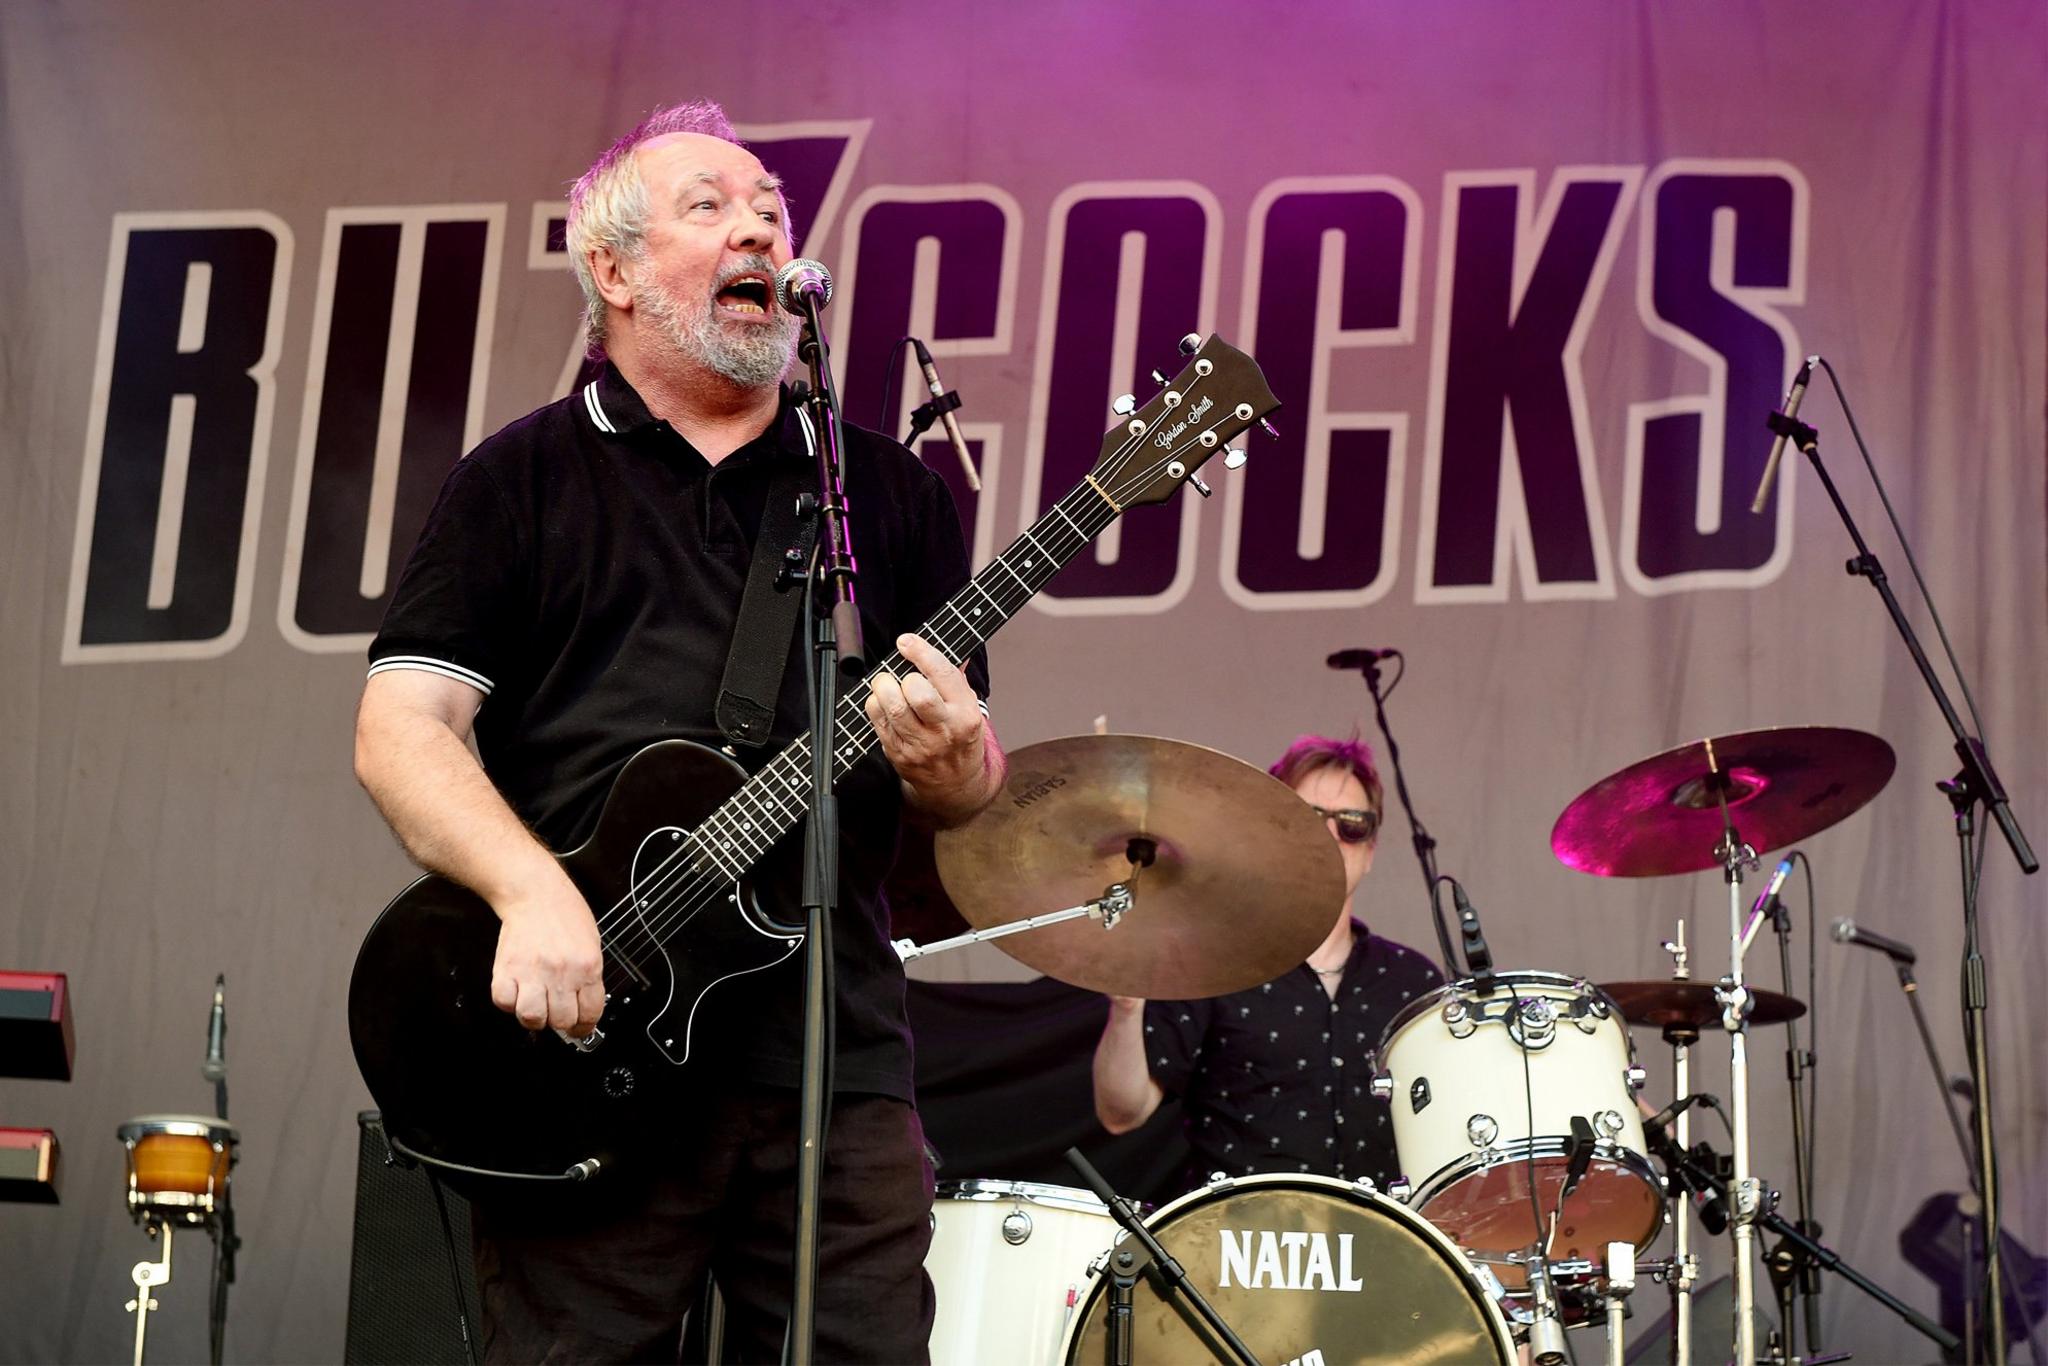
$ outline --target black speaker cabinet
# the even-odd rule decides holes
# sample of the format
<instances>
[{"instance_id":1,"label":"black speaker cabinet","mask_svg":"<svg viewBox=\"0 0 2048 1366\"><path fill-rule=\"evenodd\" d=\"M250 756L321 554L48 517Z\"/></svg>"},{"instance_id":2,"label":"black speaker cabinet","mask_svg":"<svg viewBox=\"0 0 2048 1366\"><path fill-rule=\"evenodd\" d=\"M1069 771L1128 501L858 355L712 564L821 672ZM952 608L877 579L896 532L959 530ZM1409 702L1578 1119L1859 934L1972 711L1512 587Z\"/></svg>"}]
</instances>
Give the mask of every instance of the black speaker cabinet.
<instances>
[{"instance_id":1,"label":"black speaker cabinet","mask_svg":"<svg viewBox=\"0 0 2048 1366\"><path fill-rule=\"evenodd\" d=\"M463 1340L458 1304L467 1312L471 1333L475 1332L477 1305L467 1201L443 1185L442 1190L455 1243L456 1267L452 1276L441 1219L428 1178L419 1167L394 1158L386 1142L378 1110L359 1113L360 1140L351 1275L344 1360L354 1366L412 1366L417 1363L460 1363L471 1359Z\"/></svg>"}]
</instances>

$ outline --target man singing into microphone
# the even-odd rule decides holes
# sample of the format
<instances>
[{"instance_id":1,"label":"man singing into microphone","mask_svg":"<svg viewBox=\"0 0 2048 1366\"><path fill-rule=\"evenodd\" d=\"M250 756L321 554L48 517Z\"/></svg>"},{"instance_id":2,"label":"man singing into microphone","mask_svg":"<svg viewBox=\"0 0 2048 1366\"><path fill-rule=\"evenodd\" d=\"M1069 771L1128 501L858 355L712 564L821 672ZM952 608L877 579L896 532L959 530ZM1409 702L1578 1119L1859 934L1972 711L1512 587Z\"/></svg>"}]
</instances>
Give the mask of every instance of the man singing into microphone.
<instances>
[{"instance_id":1,"label":"man singing into microphone","mask_svg":"<svg viewBox=\"0 0 2048 1366\"><path fill-rule=\"evenodd\" d=\"M357 725L356 772L414 859L480 892L500 917L491 999L527 1027L588 1036L604 1012L599 936L591 911L552 856L589 836L613 777L640 747L667 737L720 745L714 712L766 498L792 462L812 468L802 422L782 379L801 327L772 297L771 278L793 255L782 189L713 104L662 108L604 153L572 189L567 233L599 376L573 394L509 425L456 464L432 510L374 643ZM833 1098L823 1179L815 1353L820 1361L923 1362L934 1300L923 1270L932 1182L914 1109L903 983L878 890L906 816L939 826L968 820L1001 788L1005 760L985 717L986 665L978 654L959 668L914 633L968 577L961 531L946 486L899 445L848 425L843 466L864 631L874 657L898 647L916 671L878 681L864 705L881 747L841 780ZM708 994L695 1020L689 1089L667 1097L662 1173L622 1197L572 1215L483 1200L474 1213L485 1354L491 1361L675 1361L681 1320L710 1270L726 1296L726 1358L754 1362L780 1359L791 1285L803 963L800 955ZM808 728L801 632L793 632L769 744L740 759L755 769ZM796 921L796 834L765 858L762 891Z\"/></svg>"},{"instance_id":2,"label":"man singing into microphone","mask_svg":"<svg viewBox=\"0 0 2048 1366\"><path fill-rule=\"evenodd\" d=\"M1371 1055L1386 1025L1407 1003L1442 983L1439 970L1419 953L1369 931L1352 913L1353 898L1372 865L1383 804L1382 787L1369 748L1360 741L1303 736L1269 769L1323 816L1343 858L1347 886L1327 938L1300 966L1261 986L1209 1000L1176 1002L1112 998L1109 1020L1095 1053L1093 1072L1097 1117L1112 1134L1142 1125L1168 1093L1182 1097L1191 1161L1183 1184L1192 1189L1212 1173L1305 1172L1347 1179L1367 1177L1384 1187L1398 1172L1388 1105L1370 1095Z\"/></svg>"}]
</instances>

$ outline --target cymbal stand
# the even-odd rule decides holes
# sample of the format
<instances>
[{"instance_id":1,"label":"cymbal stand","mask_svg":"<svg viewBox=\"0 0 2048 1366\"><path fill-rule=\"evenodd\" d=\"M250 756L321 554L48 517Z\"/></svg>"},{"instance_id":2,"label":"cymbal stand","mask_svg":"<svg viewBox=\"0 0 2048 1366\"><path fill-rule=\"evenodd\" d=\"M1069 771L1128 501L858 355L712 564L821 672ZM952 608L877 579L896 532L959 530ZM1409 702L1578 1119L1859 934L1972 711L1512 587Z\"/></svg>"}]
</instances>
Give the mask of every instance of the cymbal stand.
<instances>
[{"instance_id":1,"label":"cymbal stand","mask_svg":"<svg viewBox=\"0 0 2048 1366\"><path fill-rule=\"evenodd\" d=\"M1729 779L1715 760L1712 742L1707 741L1707 759L1713 771L1712 786L1721 806L1724 834L1714 853L1722 868L1729 899L1729 971L1716 988L1722 1008L1722 1023L1729 1037L1733 1143L1729 1206L1735 1291L1734 1360L1737 1366L1755 1366L1757 1355L1754 1314L1755 1294L1755 1221L1761 1206L1761 1185L1751 1170L1748 1068L1746 1026L1753 999L1743 980L1743 960L1749 936L1742 903L1743 870L1757 866L1757 852L1740 838L1728 810Z\"/></svg>"},{"instance_id":2,"label":"cymbal stand","mask_svg":"<svg viewBox=\"0 0 2048 1366\"><path fill-rule=\"evenodd\" d=\"M155 1288L168 1284L172 1277L172 1247L174 1223L153 1212L144 1215L144 1225L150 1236L161 1236L161 1255L159 1260L138 1262L132 1269L131 1278L136 1288L135 1296L123 1307L136 1315L133 1366L143 1366L146 1340L147 1317L150 1311L161 1308L152 1293Z\"/></svg>"},{"instance_id":3,"label":"cymbal stand","mask_svg":"<svg viewBox=\"0 0 2048 1366\"><path fill-rule=\"evenodd\" d=\"M1129 882L1112 884L1106 888L1102 897L1073 907L969 932L920 946L907 938L893 941L892 945L901 960L907 962L913 959L1083 917L1098 919L1105 930L1113 928L1134 905L1136 892Z\"/></svg>"},{"instance_id":4,"label":"cymbal stand","mask_svg":"<svg viewBox=\"0 0 2048 1366\"><path fill-rule=\"evenodd\" d=\"M1676 1243L1668 1284L1672 1307L1671 1366L1691 1366L1693 1292L1699 1265L1691 1249L1691 1224L1684 1184L1673 1181L1669 1199ZM1690 1051L1700 1035L1690 1024L1670 1024L1663 1028L1663 1037L1673 1050L1673 1099L1691 1096ZM1678 920L1675 937L1661 946L1673 956L1673 981L1690 981L1689 952L1686 943L1686 921ZM1676 1142L1682 1150L1690 1147L1690 1107L1681 1108L1674 1120Z\"/></svg>"}]
</instances>

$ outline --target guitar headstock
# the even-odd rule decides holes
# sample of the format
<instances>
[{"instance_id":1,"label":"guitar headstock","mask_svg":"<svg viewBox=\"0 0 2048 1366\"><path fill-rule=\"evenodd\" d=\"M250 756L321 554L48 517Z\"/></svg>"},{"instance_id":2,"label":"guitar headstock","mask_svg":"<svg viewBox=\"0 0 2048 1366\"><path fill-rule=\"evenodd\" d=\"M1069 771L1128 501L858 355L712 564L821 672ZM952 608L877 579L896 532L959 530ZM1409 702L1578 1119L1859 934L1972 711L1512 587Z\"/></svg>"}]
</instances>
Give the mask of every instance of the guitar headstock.
<instances>
[{"instance_id":1,"label":"guitar headstock","mask_svg":"<svg viewBox=\"0 0 2048 1366\"><path fill-rule=\"evenodd\" d=\"M1191 334L1182 345L1191 355L1185 367L1142 407L1135 407L1105 435L1088 482L1118 509L1167 501L1211 456L1224 451L1231 441L1280 406L1255 360L1213 335L1203 342ZM1196 479L1198 490L1208 492Z\"/></svg>"}]
</instances>

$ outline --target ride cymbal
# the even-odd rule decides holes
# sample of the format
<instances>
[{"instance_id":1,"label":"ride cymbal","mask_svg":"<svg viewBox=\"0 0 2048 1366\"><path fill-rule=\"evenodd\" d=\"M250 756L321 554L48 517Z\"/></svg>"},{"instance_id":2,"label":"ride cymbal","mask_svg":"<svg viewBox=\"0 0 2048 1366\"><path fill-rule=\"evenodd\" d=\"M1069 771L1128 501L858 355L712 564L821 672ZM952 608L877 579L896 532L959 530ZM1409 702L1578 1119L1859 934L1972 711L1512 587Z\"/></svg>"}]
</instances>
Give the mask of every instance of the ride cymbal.
<instances>
[{"instance_id":1,"label":"ride cymbal","mask_svg":"<svg viewBox=\"0 0 2048 1366\"><path fill-rule=\"evenodd\" d=\"M1838 727L1779 727L1707 739L1654 755L1604 778L1572 801L1559 817L1550 836L1553 853L1568 866L1601 876L1641 877L1688 873L1722 866L1717 851L1723 836L1722 796L1735 830L1759 855L1783 848L1833 825L1862 807L1884 787L1897 765L1891 746L1872 734Z\"/></svg>"},{"instance_id":2,"label":"ride cymbal","mask_svg":"<svg viewBox=\"0 0 2048 1366\"><path fill-rule=\"evenodd\" d=\"M1131 882L1133 907L1110 929L1090 916L993 940L1018 961L1072 985L1109 994L1195 1000L1263 984L1300 964L1326 937L1344 906L1343 858L1321 819L1292 789L1258 769L1212 749L1168 739L1127 735L1084 735L1043 742L1012 753L1005 788L973 822L937 836L937 865L945 889L968 923L983 929L1093 901L1113 883ZM1133 876L1132 862L1152 859Z\"/></svg>"}]
</instances>

